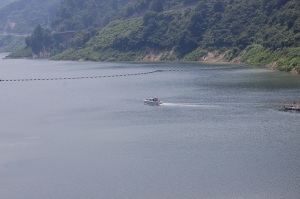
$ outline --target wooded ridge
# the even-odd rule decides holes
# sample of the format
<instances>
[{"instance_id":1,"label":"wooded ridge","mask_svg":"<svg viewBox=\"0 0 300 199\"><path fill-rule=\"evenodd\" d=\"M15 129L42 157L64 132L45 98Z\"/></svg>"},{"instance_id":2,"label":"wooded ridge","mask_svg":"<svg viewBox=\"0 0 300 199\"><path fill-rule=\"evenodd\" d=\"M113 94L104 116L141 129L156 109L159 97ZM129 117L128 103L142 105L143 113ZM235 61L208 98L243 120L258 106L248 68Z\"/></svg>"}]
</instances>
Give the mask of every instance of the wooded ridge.
<instances>
[{"instance_id":1,"label":"wooded ridge","mask_svg":"<svg viewBox=\"0 0 300 199\"><path fill-rule=\"evenodd\" d=\"M153 55L160 60L178 60L201 61L208 57L209 53L219 57L221 61L237 61L260 65L271 65L285 71L300 71L300 1L296 0L210 0L179 0L149 1L145 0L121 1L98 1L98 8L89 1L73 0L64 0L52 24L55 30L81 30L72 39L67 42L60 41L43 28L39 26L39 33L35 30L31 37L26 39L27 48L31 49L34 54L43 51L51 52L52 59L91 60L145 60ZM106 7L106 13L98 14L99 9ZM78 5L81 5L81 11L78 10Z\"/></svg>"}]
</instances>

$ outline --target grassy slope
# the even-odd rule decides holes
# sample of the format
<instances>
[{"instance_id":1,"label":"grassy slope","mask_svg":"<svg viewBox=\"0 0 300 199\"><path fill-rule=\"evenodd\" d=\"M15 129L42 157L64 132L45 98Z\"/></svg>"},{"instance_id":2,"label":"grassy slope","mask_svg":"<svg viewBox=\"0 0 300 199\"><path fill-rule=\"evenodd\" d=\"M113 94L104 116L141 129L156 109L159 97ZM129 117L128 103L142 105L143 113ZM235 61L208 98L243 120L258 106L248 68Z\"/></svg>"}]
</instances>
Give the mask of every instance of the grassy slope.
<instances>
[{"instance_id":1,"label":"grassy slope","mask_svg":"<svg viewBox=\"0 0 300 199\"><path fill-rule=\"evenodd\" d=\"M274 51L267 49L260 45L256 44L257 45L252 45L247 47L246 52L242 57L242 61L252 64L257 65L269 65L274 66L278 69L284 71L295 71L299 73L300 71L300 47L297 47L274 50Z\"/></svg>"},{"instance_id":2,"label":"grassy slope","mask_svg":"<svg viewBox=\"0 0 300 199\"><path fill-rule=\"evenodd\" d=\"M94 37L86 44L84 48L78 49L71 48L64 52L58 55L53 57L53 59L79 60L82 59L87 60L100 61L107 60L109 61L120 60L124 61L135 60L139 58L145 54L141 50L135 51L121 51L113 48L114 43L116 40L124 38L131 34L138 33L142 26L142 18L134 18L136 19L125 20L125 21L121 20L117 20L112 22L106 27L100 31L98 35Z\"/></svg>"}]
</instances>

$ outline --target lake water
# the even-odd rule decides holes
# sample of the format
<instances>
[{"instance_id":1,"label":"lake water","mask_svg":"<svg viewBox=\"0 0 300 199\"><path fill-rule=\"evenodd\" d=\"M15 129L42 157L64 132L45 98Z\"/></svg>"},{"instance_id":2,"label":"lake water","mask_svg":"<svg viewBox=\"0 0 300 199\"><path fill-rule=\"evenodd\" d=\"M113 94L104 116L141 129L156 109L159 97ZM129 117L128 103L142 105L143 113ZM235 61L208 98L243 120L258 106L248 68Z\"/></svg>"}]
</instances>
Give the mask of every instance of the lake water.
<instances>
[{"instance_id":1,"label":"lake water","mask_svg":"<svg viewBox=\"0 0 300 199\"><path fill-rule=\"evenodd\" d=\"M157 70L166 70L162 72L127 76L39 81L1 81L0 120L0 199L97 199L101 198L128 199L230 199L234 198L293 199L300 198L300 113L283 111L283 104L300 100L300 76L282 72L245 66L234 68L230 65L189 63L124 63L74 62L39 60L4 60L0 59L0 80L89 77L145 73ZM148 106L143 104L144 98L158 97L164 102L162 106Z\"/></svg>"}]
</instances>

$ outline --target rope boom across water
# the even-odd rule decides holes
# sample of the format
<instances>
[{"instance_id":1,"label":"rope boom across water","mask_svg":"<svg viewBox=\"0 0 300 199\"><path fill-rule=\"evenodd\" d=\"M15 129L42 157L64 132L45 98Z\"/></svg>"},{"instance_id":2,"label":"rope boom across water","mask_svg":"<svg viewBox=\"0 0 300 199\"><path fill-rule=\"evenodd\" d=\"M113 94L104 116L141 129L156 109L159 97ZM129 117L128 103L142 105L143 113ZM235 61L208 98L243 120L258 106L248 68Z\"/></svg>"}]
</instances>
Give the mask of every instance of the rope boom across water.
<instances>
[{"instance_id":1,"label":"rope boom across water","mask_svg":"<svg viewBox=\"0 0 300 199\"><path fill-rule=\"evenodd\" d=\"M218 70L231 69L240 67L242 66L233 66L231 67L225 67L205 68L200 68L196 70L184 69L176 69L160 70L156 70L148 72L139 73L121 74L109 75L91 76L71 77L66 77L46 78L36 78L16 79L0 79L0 82L17 82L36 81L50 81L67 80L71 80L88 79L107 78L124 77L141 75L145 75L150 74L164 72L187 72L203 70Z\"/></svg>"}]
</instances>

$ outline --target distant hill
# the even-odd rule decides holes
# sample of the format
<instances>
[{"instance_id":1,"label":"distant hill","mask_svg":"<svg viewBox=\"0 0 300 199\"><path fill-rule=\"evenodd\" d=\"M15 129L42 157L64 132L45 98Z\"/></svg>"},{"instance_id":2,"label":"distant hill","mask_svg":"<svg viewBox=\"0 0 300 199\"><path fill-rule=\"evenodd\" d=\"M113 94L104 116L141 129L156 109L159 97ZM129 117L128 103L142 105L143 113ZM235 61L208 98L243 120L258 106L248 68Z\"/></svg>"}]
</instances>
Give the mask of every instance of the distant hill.
<instances>
[{"instance_id":1,"label":"distant hill","mask_svg":"<svg viewBox=\"0 0 300 199\"><path fill-rule=\"evenodd\" d=\"M43 26L50 27L51 22L60 4L60 0L51 0L47 1L41 0L16 0L12 1L6 0L1 0L0 3L1 4L0 9L0 32L13 33L23 34L27 33L31 33L38 24L42 24Z\"/></svg>"},{"instance_id":2,"label":"distant hill","mask_svg":"<svg viewBox=\"0 0 300 199\"><path fill-rule=\"evenodd\" d=\"M117 0L63 0L52 25L53 28L60 31L71 30L80 30L73 39L62 45L53 39L54 43L45 45L43 49L52 49L52 55L53 59L116 60L190 60L194 61L211 60L220 61L243 62L260 65L269 65L285 71L300 71L300 0L294 0L174 0L129 0L125 1ZM36 43L35 39L40 37L32 37L27 42L27 48L32 43ZM50 36L45 29L45 35ZM98 27L102 29L97 32Z\"/></svg>"},{"instance_id":3,"label":"distant hill","mask_svg":"<svg viewBox=\"0 0 300 199\"><path fill-rule=\"evenodd\" d=\"M190 6L193 6L199 1L195 0L65 0L61 2L60 8L57 11L56 16L52 23L52 28L57 31L80 30L90 28L90 27L97 28L103 27L113 20L120 19L126 19L138 17L144 15L145 11L150 10L154 10L159 11L174 9L180 10L185 9Z\"/></svg>"},{"instance_id":4,"label":"distant hill","mask_svg":"<svg viewBox=\"0 0 300 199\"><path fill-rule=\"evenodd\" d=\"M133 1L125 7L125 16L129 19L113 21L89 41L83 44L79 42L80 36L74 38L70 43L70 48L62 54L54 57L60 59L118 60L146 60L156 55L156 60L206 60L212 57L219 61L236 61L262 65L272 65L287 71L295 70L300 71L300 0L247 0L231 0L167 1L141 1Z\"/></svg>"},{"instance_id":5,"label":"distant hill","mask_svg":"<svg viewBox=\"0 0 300 199\"><path fill-rule=\"evenodd\" d=\"M50 27L54 16L60 4L60 0L51 0L47 1L41 0L0 0L0 52L7 51L12 51L21 46L25 46L24 38L15 35L24 35L32 33L33 29L39 24L41 24L46 27ZM10 34L7 36L5 35Z\"/></svg>"}]
</instances>

